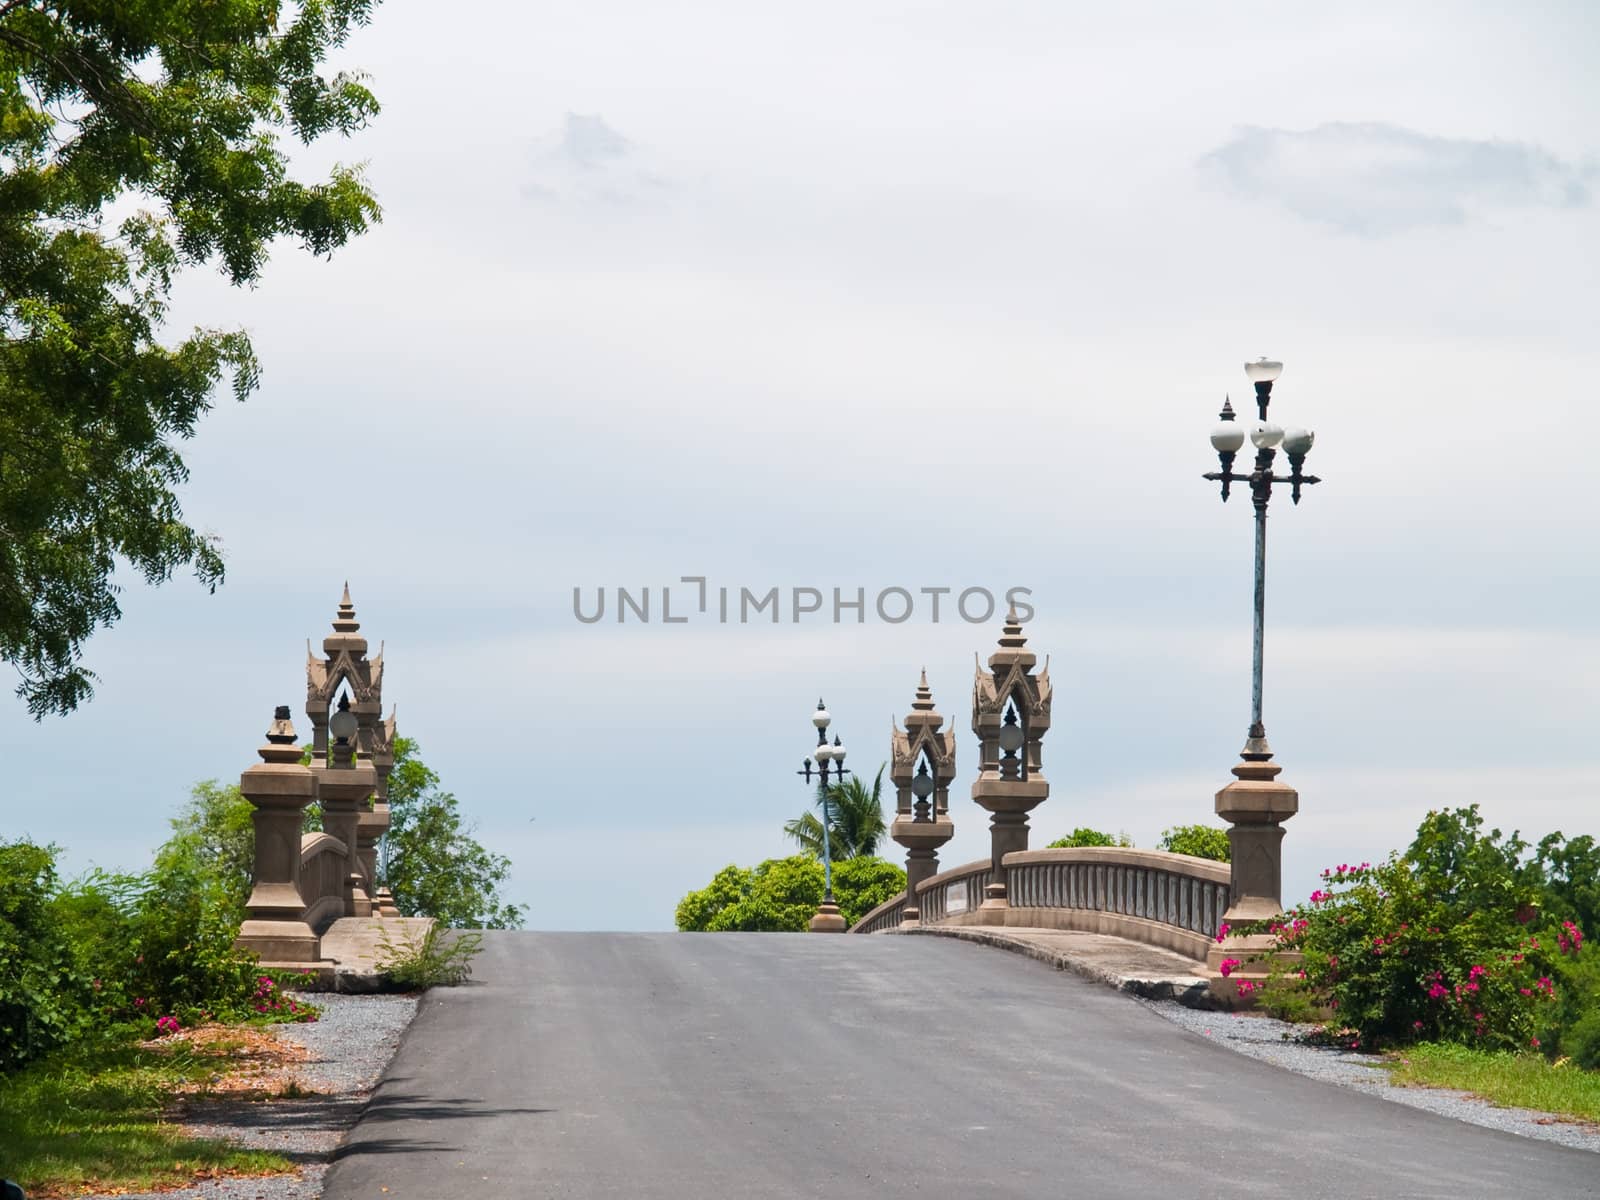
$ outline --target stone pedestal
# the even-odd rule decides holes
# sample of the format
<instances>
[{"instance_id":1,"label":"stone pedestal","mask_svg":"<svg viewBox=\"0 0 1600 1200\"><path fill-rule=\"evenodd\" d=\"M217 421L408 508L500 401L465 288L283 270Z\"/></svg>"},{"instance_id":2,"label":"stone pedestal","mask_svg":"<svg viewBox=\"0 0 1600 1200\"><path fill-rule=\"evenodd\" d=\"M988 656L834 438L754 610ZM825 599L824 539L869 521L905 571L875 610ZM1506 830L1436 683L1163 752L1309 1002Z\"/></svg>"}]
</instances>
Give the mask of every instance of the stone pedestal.
<instances>
[{"instance_id":1,"label":"stone pedestal","mask_svg":"<svg viewBox=\"0 0 1600 1200\"><path fill-rule=\"evenodd\" d=\"M345 885L345 916L371 917L373 909L368 880L364 873L359 849L361 821L375 786L375 776L371 765L353 763L353 747L336 743L332 748L333 763L329 766L313 768L326 831L347 846L349 870Z\"/></svg>"},{"instance_id":2,"label":"stone pedestal","mask_svg":"<svg viewBox=\"0 0 1600 1200\"><path fill-rule=\"evenodd\" d=\"M241 774L240 790L253 807L252 819L255 833L252 892L247 902L247 914L235 943L240 949L255 953L264 965L280 967L315 965L319 958L319 939L303 918L305 904L299 889L301 833L304 809L316 798L316 781L310 770L300 764L301 748L297 746L288 706L279 706L265 745L258 752L263 761Z\"/></svg>"},{"instance_id":3,"label":"stone pedestal","mask_svg":"<svg viewBox=\"0 0 1600 1200\"><path fill-rule=\"evenodd\" d=\"M906 904L901 917L901 926L920 922L920 911L917 899L918 885L938 872L938 849L953 837L955 827L946 815L937 819L897 818L891 826L891 839L907 849L906 873L907 877ZM929 806L925 802L918 807L925 809Z\"/></svg>"},{"instance_id":4,"label":"stone pedestal","mask_svg":"<svg viewBox=\"0 0 1600 1200\"><path fill-rule=\"evenodd\" d=\"M1264 738L1254 731L1243 760L1233 770L1236 780L1215 794L1215 813L1231 823L1228 831L1231 853L1230 904L1222 919L1237 928L1281 917L1281 845L1284 834L1282 823L1298 812L1298 791L1276 779L1283 768L1272 762ZM1213 997L1228 1004L1251 1004L1252 1000L1239 994L1238 985L1243 979L1257 985L1269 977L1275 961L1280 961L1276 937L1266 932L1231 933L1211 948L1206 959ZM1224 978L1220 968L1232 959L1228 976Z\"/></svg>"},{"instance_id":5,"label":"stone pedestal","mask_svg":"<svg viewBox=\"0 0 1600 1200\"><path fill-rule=\"evenodd\" d=\"M824 901L809 923L808 930L814 933L844 933L846 929L846 922L834 901Z\"/></svg>"},{"instance_id":6,"label":"stone pedestal","mask_svg":"<svg viewBox=\"0 0 1600 1200\"><path fill-rule=\"evenodd\" d=\"M981 779L973 785L972 794L975 802L991 814L991 843L992 877L984 892L984 899L979 908L979 923L1003 925L1009 903L1003 858L1009 853L1028 849L1028 813L1049 796L1049 784L1044 780Z\"/></svg>"},{"instance_id":7,"label":"stone pedestal","mask_svg":"<svg viewBox=\"0 0 1600 1200\"><path fill-rule=\"evenodd\" d=\"M357 853L361 871L369 893L376 894L376 882L378 878L378 844L390 824L389 805L374 799L371 809L359 812L357 829L358 839ZM371 915L383 916L374 898Z\"/></svg>"},{"instance_id":8,"label":"stone pedestal","mask_svg":"<svg viewBox=\"0 0 1600 1200\"><path fill-rule=\"evenodd\" d=\"M1230 822L1228 833L1231 851L1231 904L1224 917L1229 923L1239 923L1281 916L1281 843L1285 832L1280 825L1298 812L1298 792L1277 780L1282 768L1268 760L1243 761L1232 769L1237 779L1215 795L1215 813Z\"/></svg>"}]
</instances>

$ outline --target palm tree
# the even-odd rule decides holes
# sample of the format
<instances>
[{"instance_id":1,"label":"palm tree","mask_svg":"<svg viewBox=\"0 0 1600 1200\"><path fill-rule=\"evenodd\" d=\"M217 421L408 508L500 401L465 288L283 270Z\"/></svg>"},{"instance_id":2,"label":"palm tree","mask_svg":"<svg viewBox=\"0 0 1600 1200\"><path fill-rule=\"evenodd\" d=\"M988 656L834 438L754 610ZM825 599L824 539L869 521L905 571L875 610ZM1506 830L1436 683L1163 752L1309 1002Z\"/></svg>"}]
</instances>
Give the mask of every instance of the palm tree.
<instances>
[{"instance_id":1,"label":"palm tree","mask_svg":"<svg viewBox=\"0 0 1600 1200\"><path fill-rule=\"evenodd\" d=\"M869 790L859 775L853 775L843 782L825 785L829 819L828 834L829 850L834 861L874 855L887 832L881 804L882 782L885 767L881 765ZM784 834L795 841L804 853L820 858L823 854L823 832L821 820L814 813L808 812L784 825ZM824 797L824 785L819 784L816 803L821 809Z\"/></svg>"}]
</instances>

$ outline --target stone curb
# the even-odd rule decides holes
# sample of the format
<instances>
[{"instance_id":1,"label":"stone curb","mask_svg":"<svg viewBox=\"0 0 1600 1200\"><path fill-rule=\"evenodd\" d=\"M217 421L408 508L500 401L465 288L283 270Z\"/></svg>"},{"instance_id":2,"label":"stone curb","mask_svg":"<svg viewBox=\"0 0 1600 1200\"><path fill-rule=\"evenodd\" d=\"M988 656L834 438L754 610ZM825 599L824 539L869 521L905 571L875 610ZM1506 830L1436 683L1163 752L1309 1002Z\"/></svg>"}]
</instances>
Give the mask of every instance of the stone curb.
<instances>
[{"instance_id":1,"label":"stone curb","mask_svg":"<svg viewBox=\"0 0 1600 1200\"><path fill-rule=\"evenodd\" d=\"M1082 956L1039 945L1025 938L990 929L970 927L904 928L888 931L899 935L951 937L1013 952L1112 987L1121 992L1152 1000L1172 1000L1190 1008L1216 1010L1223 1008L1211 995L1208 980L1198 976L1132 976L1122 974Z\"/></svg>"}]
</instances>

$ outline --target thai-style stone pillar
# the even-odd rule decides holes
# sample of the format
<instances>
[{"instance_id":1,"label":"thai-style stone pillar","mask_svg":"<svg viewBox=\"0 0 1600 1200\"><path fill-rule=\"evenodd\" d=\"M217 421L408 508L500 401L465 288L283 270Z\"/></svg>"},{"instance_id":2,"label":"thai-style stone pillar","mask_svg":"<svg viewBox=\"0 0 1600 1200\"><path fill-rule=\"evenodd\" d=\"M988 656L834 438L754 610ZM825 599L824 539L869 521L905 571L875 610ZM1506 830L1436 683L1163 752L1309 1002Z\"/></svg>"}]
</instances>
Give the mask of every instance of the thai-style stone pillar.
<instances>
[{"instance_id":1,"label":"thai-style stone pillar","mask_svg":"<svg viewBox=\"0 0 1600 1200\"><path fill-rule=\"evenodd\" d=\"M938 849L953 837L953 824L948 813L948 788L955 775L955 730L941 732L944 718L936 712L924 669L910 712L905 718L905 731L892 727L891 752L891 780L897 791L896 815L891 827L891 839L907 849L906 876L906 905L901 915L902 926L920 921L916 886L936 873Z\"/></svg>"},{"instance_id":2,"label":"thai-style stone pillar","mask_svg":"<svg viewBox=\"0 0 1600 1200\"><path fill-rule=\"evenodd\" d=\"M1048 665L1035 677L1036 654L1029 650L1014 608L1007 615L997 651L989 657L989 672L977 666L974 685L972 726L980 741L980 776L971 789L974 801L991 813L992 878L978 913L981 924L1004 924L1008 901L1003 856L1028 848L1028 813L1049 796L1049 784L1042 774L1040 740L1049 727L1052 695Z\"/></svg>"},{"instance_id":3,"label":"thai-style stone pillar","mask_svg":"<svg viewBox=\"0 0 1600 1200\"><path fill-rule=\"evenodd\" d=\"M334 829L327 802L323 803L326 830L346 843L357 881L349 888L346 916L371 915L371 896L376 887L376 845L389 820L386 805L381 817L376 814L372 788L377 779L373 763L381 735L383 653L367 658L368 641L362 636L347 582L332 625L332 633L321 643L325 658L318 660L307 645L307 713L313 728L312 763L324 779L330 759L330 708L336 696L354 719L354 729L348 739L352 766L370 787L351 811L347 837ZM335 782L336 790L354 787L354 776L339 775Z\"/></svg>"},{"instance_id":4,"label":"thai-style stone pillar","mask_svg":"<svg viewBox=\"0 0 1600 1200\"><path fill-rule=\"evenodd\" d=\"M365 868L369 878L382 881L373 895L375 917L391 917L400 915L387 881L387 862L381 873L377 871L377 858L382 838L390 826L390 809L388 795L388 782L394 768L394 743L396 736L396 712L392 709L389 718L379 725L371 759L377 782L371 812L363 816L362 834L365 847L367 837L371 837L371 861L366 861L367 850L363 850Z\"/></svg>"},{"instance_id":5,"label":"thai-style stone pillar","mask_svg":"<svg viewBox=\"0 0 1600 1200\"><path fill-rule=\"evenodd\" d=\"M324 830L345 844L349 867L344 890L345 916L366 917L372 916L372 903L359 854L360 821L376 788L376 774L370 762L356 763L356 724L347 697L341 696L339 707L329 725L333 737L330 765L312 767L323 814Z\"/></svg>"},{"instance_id":6,"label":"thai-style stone pillar","mask_svg":"<svg viewBox=\"0 0 1600 1200\"><path fill-rule=\"evenodd\" d=\"M312 772L301 764L302 749L297 745L288 705L278 707L265 744L258 752L263 761L241 773L240 790L253 807L254 843L253 886L236 946L257 954L264 965L313 967L319 959L320 940L303 918L306 905L299 889L303 811L316 798L317 784Z\"/></svg>"}]
</instances>

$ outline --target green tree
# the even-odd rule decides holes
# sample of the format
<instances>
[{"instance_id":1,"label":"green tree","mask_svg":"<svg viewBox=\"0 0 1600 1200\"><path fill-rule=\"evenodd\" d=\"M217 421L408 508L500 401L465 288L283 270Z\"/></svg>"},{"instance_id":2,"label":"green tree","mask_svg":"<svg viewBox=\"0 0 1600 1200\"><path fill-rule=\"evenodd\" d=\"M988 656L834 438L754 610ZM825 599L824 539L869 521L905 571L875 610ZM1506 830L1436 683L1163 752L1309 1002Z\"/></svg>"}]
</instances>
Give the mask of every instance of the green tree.
<instances>
[{"instance_id":1,"label":"green tree","mask_svg":"<svg viewBox=\"0 0 1600 1200\"><path fill-rule=\"evenodd\" d=\"M1231 847L1225 830L1201 824L1192 824L1168 828L1162 832L1157 849L1222 862L1231 862Z\"/></svg>"},{"instance_id":2,"label":"green tree","mask_svg":"<svg viewBox=\"0 0 1600 1200\"><path fill-rule=\"evenodd\" d=\"M854 774L843 782L818 786L816 806L822 809L825 789L829 816L828 845L831 860L837 862L861 856L873 856L887 833L881 800L884 766L880 767L870 789ZM820 860L824 852L822 822L815 814L808 812L784 825L784 833L806 853Z\"/></svg>"},{"instance_id":3,"label":"green tree","mask_svg":"<svg viewBox=\"0 0 1600 1200\"><path fill-rule=\"evenodd\" d=\"M1125 832L1113 835L1087 827L1078 827L1070 834L1050 842L1047 848L1108 847L1133 847L1133 842Z\"/></svg>"},{"instance_id":4,"label":"green tree","mask_svg":"<svg viewBox=\"0 0 1600 1200\"><path fill-rule=\"evenodd\" d=\"M244 332L200 327L170 346L160 340L175 276L184 268L214 263L238 286L258 281L274 239L292 238L316 255L329 254L381 216L358 167L337 166L323 182L292 179L282 133L306 145L323 134L356 132L379 110L375 98L356 74L321 74L323 60L368 18L376 0L150 0L118 5L9 0L0 4L0 422L0 656L20 673L17 692L35 718L69 712L92 696L93 673L80 662L85 641L121 616L112 575L120 559L152 584L188 565L209 589L224 575L218 540L185 524L175 492L188 475L176 444L191 436L224 375L240 400L258 385L258 364Z\"/></svg>"},{"instance_id":5,"label":"green tree","mask_svg":"<svg viewBox=\"0 0 1600 1200\"><path fill-rule=\"evenodd\" d=\"M680 931L727 932L803 932L823 901L824 875L821 861L804 853L780 859L769 859L750 870L731 865L718 872L707 888L688 893L676 908L676 924ZM847 923L854 924L865 913L905 889L905 874L897 865L863 855L837 864L834 871L834 896Z\"/></svg>"},{"instance_id":6,"label":"green tree","mask_svg":"<svg viewBox=\"0 0 1600 1200\"><path fill-rule=\"evenodd\" d=\"M833 871L835 899L847 924L853 926L870 911L904 891L906 887L906 873L899 865L874 856L858 856L837 864Z\"/></svg>"},{"instance_id":7,"label":"green tree","mask_svg":"<svg viewBox=\"0 0 1600 1200\"><path fill-rule=\"evenodd\" d=\"M389 781L391 824L388 836L388 884L403 915L431 916L448 927L498 929L521 927L526 907L505 902L499 892L510 873L510 859L485 849L473 836L473 827L463 820L456 797L440 788L440 776L420 760L417 743L410 738L395 738L395 766Z\"/></svg>"},{"instance_id":8,"label":"green tree","mask_svg":"<svg viewBox=\"0 0 1600 1200\"><path fill-rule=\"evenodd\" d=\"M242 910L252 886L254 838L252 807L237 785L223 785L213 779L194 784L189 800L177 817L171 819L172 836L156 851L155 866L159 872L186 865L214 877L225 892Z\"/></svg>"}]
</instances>

